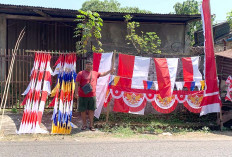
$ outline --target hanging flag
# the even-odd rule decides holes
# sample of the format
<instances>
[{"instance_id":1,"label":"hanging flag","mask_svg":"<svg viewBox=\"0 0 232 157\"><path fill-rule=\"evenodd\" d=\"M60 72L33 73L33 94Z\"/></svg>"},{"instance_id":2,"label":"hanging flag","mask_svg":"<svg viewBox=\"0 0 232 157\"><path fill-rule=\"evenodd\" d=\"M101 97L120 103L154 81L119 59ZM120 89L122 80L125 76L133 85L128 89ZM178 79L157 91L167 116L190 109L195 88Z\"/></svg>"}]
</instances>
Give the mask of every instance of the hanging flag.
<instances>
[{"instance_id":1,"label":"hanging flag","mask_svg":"<svg viewBox=\"0 0 232 157\"><path fill-rule=\"evenodd\" d=\"M118 72L118 76L120 76L120 78L117 85L123 87L131 88L132 90L135 89L144 89L143 80L147 80L148 79L148 75L150 63L150 58L146 57L134 56L122 54L119 54ZM113 110L117 112L127 112L137 114L144 114L144 110L146 103L146 101L143 96L137 93L125 93L123 97L120 99L115 99L114 102L114 106ZM132 99L134 100L136 101L132 101Z\"/></svg>"},{"instance_id":2,"label":"hanging flag","mask_svg":"<svg viewBox=\"0 0 232 157\"><path fill-rule=\"evenodd\" d=\"M114 86L118 86L117 85L120 79L120 76L115 76L114 79Z\"/></svg>"},{"instance_id":3,"label":"hanging flag","mask_svg":"<svg viewBox=\"0 0 232 157\"><path fill-rule=\"evenodd\" d=\"M220 107L221 103L217 79L216 67L214 51L214 46L212 34L211 18L210 7L210 1L208 0L203 0L201 8L201 13L202 17L204 34L205 38L204 42L205 52L205 73L204 71L205 77L205 88L204 95L203 99L201 103L202 108L200 116L201 115L205 115L209 113L218 112L220 112Z\"/></svg>"},{"instance_id":4,"label":"hanging flag","mask_svg":"<svg viewBox=\"0 0 232 157\"><path fill-rule=\"evenodd\" d=\"M97 107L94 114L94 116L98 119L101 113L102 107L103 107L106 96L107 89L108 87L110 74L107 75L103 77L101 77L97 79L96 92L96 101L97 99L96 106ZM102 73L100 72L105 72L110 70L111 69L112 59L113 53L112 52L110 53L94 53L93 56L93 70Z\"/></svg>"},{"instance_id":5,"label":"hanging flag","mask_svg":"<svg viewBox=\"0 0 232 157\"><path fill-rule=\"evenodd\" d=\"M200 84L201 79L202 81L202 76L198 68L199 66L199 56L195 57L186 57L182 58L183 73L184 81L187 82L192 82L194 81L196 86L199 86ZM190 87L191 85L193 83L190 83Z\"/></svg>"},{"instance_id":6,"label":"hanging flag","mask_svg":"<svg viewBox=\"0 0 232 157\"><path fill-rule=\"evenodd\" d=\"M171 97L173 92L173 90L175 83L177 70L178 62L178 58L154 58L155 66L156 68L156 72L159 89L160 96L163 98L167 97Z\"/></svg>"},{"instance_id":7,"label":"hanging flag","mask_svg":"<svg viewBox=\"0 0 232 157\"><path fill-rule=\"evenodd\" d=\"M21 105L25 105L24 107L24 111L20 126L20 127L17 133L19 134L24 133L26 133L28 129L27 130L29 122L31 113L31 102L33 98L33 94L35 89L35 87L37 76L39 71L38 70L40 66L41 58L42 60L42 55L37 53L35 53L35 56L34 65L32 69L31 78L30 78L31 80L29 85L28 92L27 90L22 94L25 95L26 93L26 96L21 104Z\"/></svg>"},{"instance_id":8,"label":"hanging flag","mask_svg":"<svg viewBox=\"0 0 232 157\"><path fill-rule=\"evenodd\" d=\"M145 90L146 89L151 89L152 85L153 85L153 81L149 81L143 80Z\"/></svg>"},{"instance_id":9,"label":"hanging flag","mask_svg":"<svg viewBox=\"0 0 232 157\"><path fill-rule=\"evenodd\" d=\"M182 90L185 83L183 82L175 82L177 90Z\"/></svg>"},{"instance_id":10,"label":"hanging flag","mask_svg":"<svg viewBox=\"0 0 232 157\"><path fill-rule=\"evenodd\" d=\"M36 133L44 133L48 132L46 131L42 129L41 129L39 125L41 124L42 118L43 113L46 101L47 100L47 96L51 93L51 86L52 82L51 75L53 74L52 70L50 66L51 55L49 54L47 54L47 60L45 74L44 78L42 94L40 103L38 111L38 116L36 126Z\"/></svg>"},{"instance_id":11,"label":"hanging flag","mask_svg":"<svg viewBox=\"0 0 232 157\"><path fill-rule=\"evenodd\" d=\"M232 101L232 77L230 76L229 76L226 81L227 89L227 93L225 99L225 100Z\"/></svg>"}]
</instances>

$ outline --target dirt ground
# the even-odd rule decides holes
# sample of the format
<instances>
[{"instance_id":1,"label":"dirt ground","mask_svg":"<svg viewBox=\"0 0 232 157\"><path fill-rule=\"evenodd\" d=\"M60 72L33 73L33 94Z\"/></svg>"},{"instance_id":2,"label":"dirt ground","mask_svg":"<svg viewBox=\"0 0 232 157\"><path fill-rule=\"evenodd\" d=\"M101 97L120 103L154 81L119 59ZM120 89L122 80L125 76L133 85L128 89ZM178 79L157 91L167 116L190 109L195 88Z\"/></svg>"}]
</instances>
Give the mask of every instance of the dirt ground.
<instances>
[{"instance_id":1,"label":"dirt ground","mask_svg":"<svg viewBox=\"0 0 232 157\"><path fill-rule=\"evenodd\" d=\"M202 132L185 132L174 134L169 133L155 134L141 134L143 133L131 135L129 136L121 134L115 134L111 133L103 132L98 129L94 132L88 130L84 131L81 131L81 121L79 113L74 113L72 121L75 127L72 130L71 135L63 135L41 134L25 134L17 135L16 132L19 128L22 116L22 113L16 113L6 112L4 116L0 137L0 141L58 141L62 140L69 141L84 141L89 140L98 141L98 140L102 141L115 140L115 141L122 140L131 140L135 139L140 140L140 139L155 140L232 140L232 131L224 131ZM52 122L51 120L52 112L47 112L43 115L41 127L51 133L51 126Z\"/></svg>"}]
</instances>

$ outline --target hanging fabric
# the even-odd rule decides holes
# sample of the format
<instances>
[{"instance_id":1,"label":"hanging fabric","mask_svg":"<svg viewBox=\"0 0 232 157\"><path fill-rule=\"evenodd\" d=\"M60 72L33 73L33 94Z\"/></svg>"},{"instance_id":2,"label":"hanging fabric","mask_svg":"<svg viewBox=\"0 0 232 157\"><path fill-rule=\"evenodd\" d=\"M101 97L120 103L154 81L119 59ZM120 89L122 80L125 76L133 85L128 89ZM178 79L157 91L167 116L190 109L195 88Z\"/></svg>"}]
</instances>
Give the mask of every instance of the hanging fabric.
<instances>
[{"instance_id":1,"label":"hanging fabric","mask_svg":"<svg viewBox=\"0 0 232 157\"><path fill-rule=\"evenodd\" d=\"M76 55L74 54L61 54L55 64L56 68L55 67L54 75L58 75L57 77L57 81L56 85L52 91L50 96L54 96L53 100L52 101L49 105L49 107L54 107L52 118L52 126L51 133L54 134L70 134L73 126L73 124L71 123L72 117L73 101L74 97L75 85L76 75L77 77L76 70Z\"/></svg>"},{"instance_id":2,"label":"hanging fabric","mask_svg":"<svg viewBox=\"0 0 232 157\"><path fill-rule=\"evenodd\" d=\"M97 107L94 113L94 116L98 119L101 113L102 108L104 104L108 87L110 74L107 75L103 77L101 77L97 79L96 92L96 100L97 98L96 107ZM112 59L113 53L112 52L110 53L94 53L93 56L93 70L99 72L105 72L110 70L111 69ZM109 91L108 92L109 94Z\"/></svg>"},{"instance_id":3,"label":"hanging fabric","mask_svg":"<svg viewBox=\"0 0 232 157\"><path fill-rule=\"evenodd\" d=\"M122 54L119 54L118 72L118 76L120 76L118 83L117 81L117 86L124 87L132 89L132 92L125 92L122 96L122 98L114 100L114 106L113 110L116 112L123 112L137 114L144 114L144 110L146 103L146 101L143 94L142 95L133 91L133 89L144 89L144 87L143 80L147 80L148 76L149 69L150 63L150 58L146 57L134 56Z\"/></svg>"},{"instance_id":4,"label":"hanging fabric","mask_svg":"<svg viewBox=\"0 0 232 157\"><path fill-rule=\"evenodd\" d=\"M163 98L167 97L171 97L174 88L176 77L178 62L178 58L154 58L155 65L157 78L159 90L160 96Z\"/></svg>"}]
</instances>

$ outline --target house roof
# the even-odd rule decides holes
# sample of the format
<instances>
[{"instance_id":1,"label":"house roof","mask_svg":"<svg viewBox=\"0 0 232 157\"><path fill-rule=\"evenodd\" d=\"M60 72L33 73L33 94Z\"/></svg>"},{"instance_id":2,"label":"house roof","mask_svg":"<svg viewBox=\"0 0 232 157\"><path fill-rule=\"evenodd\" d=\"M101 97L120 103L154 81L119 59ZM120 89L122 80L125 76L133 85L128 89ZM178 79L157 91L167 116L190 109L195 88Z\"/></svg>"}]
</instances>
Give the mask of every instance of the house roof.
<instances>
[{"instance_id":1,"label":"house roof","mask_svg":"<svg viewBox=\"0 0 232 157\"><path fill-rule=\"evenodd\" d=\"M232 49L228 49L228 50L216 53L214 54L217 56L219 56L227 58L232 59Z\"/></svg>"},{"instance_id":2,"label":"house roof","mask_svg":"<svg viewBox=\"0 0 232 157\"><path fill-rule=\"evenodd\" d=\"M230 27L228 22L224 22L214 25L213 26L213 32L214 42L218 42L220 40L224 38L227 38L231 36L230 33ZM194 47L195 46L203 46L204 44L204 39L203 30L201 30L203 29L199 30L195 32L194 31L195 43Z\"/></svg>"},{"instance_id":3,"label":"house roof","mask_svg":"<svg viewBox=\"0 0 232 157\"><path fill-rule=\"evenodd\" d=\"M32 6L18 5L17 5L0 4L0 14L16 15L31 16L39 17L60 18L72 18L74 19L78 13L78 11L76 10L65 9L55 8L49 8ZM161 22L182 23L186 23L190 21L197 20L201 18L200 14L193 15L189 15L169 14L157 14L137 13L132 13L112 12L98 12L103 20L112 21L124 21L124 15L129 14L133 16L133 20L135 21L142 22Z\"/></svg>"}]
</instances>

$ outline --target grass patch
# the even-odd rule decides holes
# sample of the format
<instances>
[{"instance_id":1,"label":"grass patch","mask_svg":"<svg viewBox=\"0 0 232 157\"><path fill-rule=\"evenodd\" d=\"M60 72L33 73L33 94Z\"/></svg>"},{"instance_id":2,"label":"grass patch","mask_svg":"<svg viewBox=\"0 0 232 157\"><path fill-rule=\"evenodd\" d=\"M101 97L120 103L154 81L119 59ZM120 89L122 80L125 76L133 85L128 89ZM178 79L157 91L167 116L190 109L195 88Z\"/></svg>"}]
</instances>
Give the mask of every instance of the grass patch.
<instances>
[{"instance_id":1,"label":"grass patch","mask_svg":"<svg viewBox=\"0 0 232 157\"><path fill-rule=\"evenodd\" d=\"M104 132L111 133L117 136L125 137L129 137L136 134L155 134L153 135L161 134L165 132L169 132L173 134L177 133L198 132L198 131L207 133L219 128L216 124L216 118L217 118L216 114L211 114L206 116L200 117L196 114L191 113L185 114L181 113L156 115L152 114L148 115L137 115L121 113L111 113L109 117L109 123L105 125L105 120L106 116L102 114L99 120L95 120L95 124L97 128Z\"/></svg>"}]
</instances>

